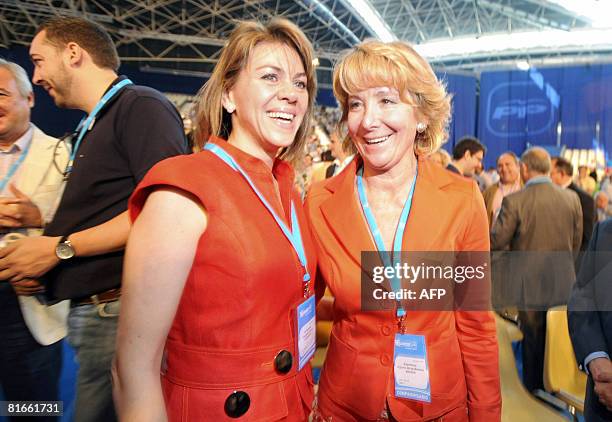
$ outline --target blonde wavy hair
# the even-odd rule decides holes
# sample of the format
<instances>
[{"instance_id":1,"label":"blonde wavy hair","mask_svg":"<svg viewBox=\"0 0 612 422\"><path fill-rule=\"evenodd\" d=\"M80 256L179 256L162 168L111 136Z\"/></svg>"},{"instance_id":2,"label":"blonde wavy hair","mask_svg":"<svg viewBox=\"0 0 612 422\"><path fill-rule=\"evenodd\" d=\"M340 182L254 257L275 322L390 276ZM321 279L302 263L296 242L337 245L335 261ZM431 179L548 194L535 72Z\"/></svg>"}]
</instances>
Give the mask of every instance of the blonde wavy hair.
<instances>
[{"instance_id":1,"label":"blonde wavy hair","mask_svg":"<svg viewBox=\"0 0 612 422\"><path fill-rule=\"evenodd\" d=\"M450 117L450 96L447 92L443 83L439 81L428 62L424 59L409 45L403 42L392 42L386 43L368 39L347 52L335 66L333 78L333 92L341 107L342 113L339 130L340 133L346 124L349 109L348 102L349 96L365 89L381 86L393 87L399 91L402 101L415 106L422 117L426 118L428 123L425 131L416 135L414 148L417 154L429 154L439 149L448 137L447 129ZM345 148L357 152L347 135L344 139Z\"/></svg>"},{"instance_id":2,"label":"blonde wavy hair","mask_svg":"<svg viewBox=\"0 0 612 422\"><path fill-rule=\"evenodd\" d=\"M284 158L291 159L303 150L310 127L316 92L316 74L313 62L314 54L311 43L297 26L286 19L275 18L265 25L259 22L245 21L238 24L231 34L209 79L199 91L196 99L195 114L196 124L194 137L197 147L201 148L212 135L227 139L232 130L231 115L222 107L222 98L224 93L232 89L236 83L240 73L247 65L251 53L258 44L266 42L284 44L296 51L302 62L307 78L308 105L302 123L297 132L294 142L280 155Z\"/></svg>"}]
</instances>

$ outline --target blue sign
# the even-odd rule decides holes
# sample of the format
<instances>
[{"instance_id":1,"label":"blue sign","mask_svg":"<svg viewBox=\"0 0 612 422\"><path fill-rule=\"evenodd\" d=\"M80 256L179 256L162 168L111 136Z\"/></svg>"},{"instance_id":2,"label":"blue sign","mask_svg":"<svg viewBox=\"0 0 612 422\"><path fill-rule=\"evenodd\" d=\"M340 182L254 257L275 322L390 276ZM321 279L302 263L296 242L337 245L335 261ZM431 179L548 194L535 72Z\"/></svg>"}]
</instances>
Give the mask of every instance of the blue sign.
<instances>
[{"instance_id":1,"label":"blue sign","mask_svg":"<svg viewBox=\"0 0 612 422\"><path fill-rule=\"evenodd\" d=\"M506 82L499 84L488 93L486 104L486 123L488 131L496 136L505 137L515 137L540 134L549 131L555 122L555 104L547 94L546 90L539 87L532 79L528 81ZM512 93L518 93L524 95L508 95Z\"/></svg>"}]
</instances>

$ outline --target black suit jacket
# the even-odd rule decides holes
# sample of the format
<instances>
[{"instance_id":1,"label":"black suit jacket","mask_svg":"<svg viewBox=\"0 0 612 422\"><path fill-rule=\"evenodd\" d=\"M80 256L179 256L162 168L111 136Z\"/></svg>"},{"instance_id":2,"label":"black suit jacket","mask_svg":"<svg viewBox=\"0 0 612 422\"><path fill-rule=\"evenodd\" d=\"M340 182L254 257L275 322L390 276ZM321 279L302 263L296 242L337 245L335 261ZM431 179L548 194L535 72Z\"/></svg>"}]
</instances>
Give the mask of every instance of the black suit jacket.
<instances>
[{"instance_id":1,"label":"black suit jacket","mask_svg":"<svg viewBox=\"0 0 612 422\"><path fill-rule=\"evenodd\" d=\"M605 352L612 357L612 218L598 224L595 227L586 252L583 258L577 280L572 291L568 305L568 318L569 330L577 361L580 368L584 370L584 361L591 353L601 351ZM592 415L586 420L612 420L612 413L607 411L598 401L593 390L593 384L590 380L587 390L587 397L585 403L585 415Z\"/></svg>"},{"instance_id":2,"label":"black suit jacket","mask_svg":"<svg viewBox=\"0 0 612 422\"><path fill-rule=\"evenodd\" d=\"M594 225L597 220L597 216L596 212L594 199L586 192L572 182L568 187L570 189L577 193L581 205L583 217L583 232L580 250L584 251L586 249L592 234Z\"/></svg>"}]
</instances>

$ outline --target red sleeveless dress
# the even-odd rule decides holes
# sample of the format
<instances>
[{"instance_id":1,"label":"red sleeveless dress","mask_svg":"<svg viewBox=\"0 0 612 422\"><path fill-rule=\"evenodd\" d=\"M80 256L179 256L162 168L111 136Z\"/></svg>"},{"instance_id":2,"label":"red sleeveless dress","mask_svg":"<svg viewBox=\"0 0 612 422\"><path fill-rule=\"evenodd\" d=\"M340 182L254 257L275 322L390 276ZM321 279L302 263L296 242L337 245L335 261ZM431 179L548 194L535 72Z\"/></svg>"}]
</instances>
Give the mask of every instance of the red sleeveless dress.
<instances>
[{"instance_id":1,"label":"red sleeveless dress","mask_svg":"<svg viewBox=\"0 0 612 422\"><path fill-rule=\"evenodd\" d=\"M191 194L203 204L208 216L208 226L199 241L197 251L166 343L161 379L169 421L215 421L236 420L228 415L227 406L238 405L245 413L237 419L245 421L307 421L313 399L313 385L310 364L297 371L296 308L304 299L303 269L297 255L269 212L240 174L211 152L205 151L194 155L174 157L163 161L152 168L134 192L129 205L130 216L134 221L142 209L149 193L164 186L178 188ZM249 176L266 199L289 226L291 201L295 203L310 273L313 277L316 266L314 247L299 195L293 187L293 171L287 163L276 159L272 171L260 160L219 139L210 140L229 153ZM290 352L293 362L289 369L285 358L284 374L279 369L276 359L280 351ZM275 192L273 177L278 183L282 207Z\"/></svg>"}]
</instances>

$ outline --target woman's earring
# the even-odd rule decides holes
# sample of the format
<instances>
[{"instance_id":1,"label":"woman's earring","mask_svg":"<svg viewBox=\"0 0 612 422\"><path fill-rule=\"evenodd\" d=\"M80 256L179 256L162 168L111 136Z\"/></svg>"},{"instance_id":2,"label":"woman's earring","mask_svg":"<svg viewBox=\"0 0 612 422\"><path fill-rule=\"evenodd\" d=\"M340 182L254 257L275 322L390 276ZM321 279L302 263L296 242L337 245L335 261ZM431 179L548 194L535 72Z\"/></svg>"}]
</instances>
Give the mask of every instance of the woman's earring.
<instances>
[{"instance_id":1,"label":"woman's earring","mask_svg":"<svg viewBox=\"0 0 612 422\"><path fill-rule=\"evenodd\" d=\"M235 106L233 105L229 105L225 107L226 111L230 114L232 114L235 110Z\"/></svg>"},{"instance_id":2,"label":"woman's earring","mask_svg":"<svg viewBox=\"0 0 612 422\"><path fill-rule=\"evenodd\" d=\"M416 129L417 133L421 134L422 133L426 130L427 126L427 124L422 122L418 122L416 126Z\"/></svg>"}]
</instances>

